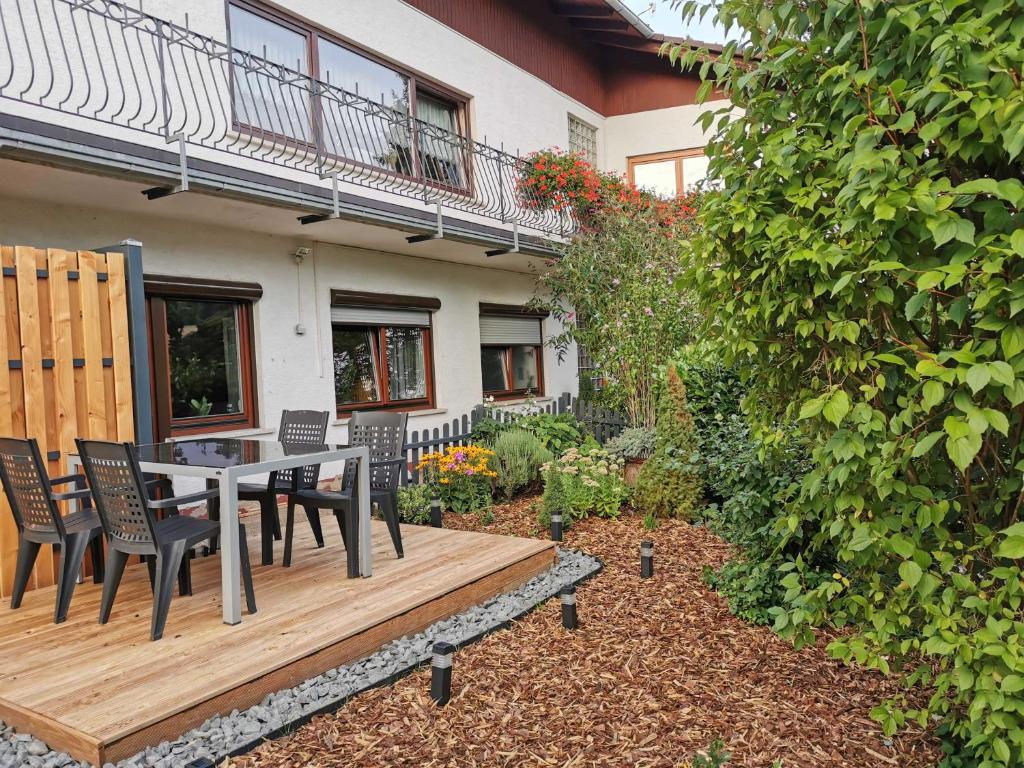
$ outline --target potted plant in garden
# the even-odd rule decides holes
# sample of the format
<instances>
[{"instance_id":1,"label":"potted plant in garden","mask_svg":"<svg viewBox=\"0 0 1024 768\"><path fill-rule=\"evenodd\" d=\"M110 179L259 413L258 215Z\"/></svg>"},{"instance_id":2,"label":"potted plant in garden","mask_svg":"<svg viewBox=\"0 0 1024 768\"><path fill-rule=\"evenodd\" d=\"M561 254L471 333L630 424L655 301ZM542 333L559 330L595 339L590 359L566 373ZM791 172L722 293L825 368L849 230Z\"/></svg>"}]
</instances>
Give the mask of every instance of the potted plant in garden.
<instances>
[{"instance_id":1,"label":"potted plant in garden","mask_svg":"<svg viewBox=\"0 0 1024 768\"><path fill-rule=\"evenodd\" d=\"M624 480L630 486L634 485L641 468L654 452L655 448L655 430L644 427L632 427L625 430L619 435L606 443L605 448L612 455L625 460L624 473Z\"/></svg>"}]
</instances>

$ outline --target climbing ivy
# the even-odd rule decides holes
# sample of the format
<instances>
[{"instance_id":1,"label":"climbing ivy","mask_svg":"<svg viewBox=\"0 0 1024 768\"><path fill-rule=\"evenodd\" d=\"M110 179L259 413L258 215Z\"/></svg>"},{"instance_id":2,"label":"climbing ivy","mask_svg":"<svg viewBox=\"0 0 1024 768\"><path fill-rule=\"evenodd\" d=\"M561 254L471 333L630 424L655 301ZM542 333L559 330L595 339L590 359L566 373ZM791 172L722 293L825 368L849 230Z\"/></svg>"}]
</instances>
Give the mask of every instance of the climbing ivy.
<instances>
[{"instance_id":1,"label":"climbing ivy","mask_svg":"<svg viewBox=\"0 0 1024 768\"><path fill-rule=\"evenodd\" d=\"M722 0L716 13L743 36L715 58L676 48L671 55L704 75L701 98L727 98L728 106L703 117L715 134L710 167L721 193L707 198L699 214L699 286L730 361L743 371L760 407L800 422L813 446L813 466L776 530L781 545L799 536L802 550L784 566L785 602L773 610L775 629L801 644L812 641L811 627L828 623L854 629L829 646L835 656L887 672L899 670L932 693L923 706L888 701L874 712L889 733L911 718L924 724L937 715L962 753L985 768L1024 764L1024 627L1021 574L1024 552L1022 432L1024 427L1024 170L1020 156L1024 147L1024 3L1015 0L821 1L810 3ZM837 571L825 580L809 578L807 563L824 547L837 555ZM685 16L716 12L690 2L681 4Z\"/></svg>"}]
</instances>

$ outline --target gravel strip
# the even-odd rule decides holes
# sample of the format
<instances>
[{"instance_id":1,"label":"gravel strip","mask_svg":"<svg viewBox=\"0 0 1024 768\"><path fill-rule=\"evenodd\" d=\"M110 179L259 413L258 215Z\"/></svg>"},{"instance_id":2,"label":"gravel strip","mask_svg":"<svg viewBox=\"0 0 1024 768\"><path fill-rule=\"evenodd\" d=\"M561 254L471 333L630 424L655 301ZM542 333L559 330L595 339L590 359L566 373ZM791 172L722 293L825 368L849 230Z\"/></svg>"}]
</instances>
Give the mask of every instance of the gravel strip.
<instances>
[{"instance_id":1,"label":"gravel strip","mask_svg":"<svg viewBox=\"0 0 1024 768\"><path fill-rule=\"evenodd\" d=\"M391 683L429 660L432 643L443 640L457 646L466 645L506 625L555 595L562 587L579 582L597 573L602 567L600 560L578 551L559 549L557 563L516 590L495 597L464 612L435 623L422 632L393 641L372 655L305 681L298 686L269 695L256 706L211 719L174 741L161 743L117 764L117 768L179 768L198 758L220 759L248 751L264 740L291 730L318 714L336 709L354 695L374 687ZM65 753L51 751L45 743L27 734L18 733L0 721L0 768L88 768L90 764L75 761ZM109 762L104 768L114 768Z\"/></svg>"}]
</instances>

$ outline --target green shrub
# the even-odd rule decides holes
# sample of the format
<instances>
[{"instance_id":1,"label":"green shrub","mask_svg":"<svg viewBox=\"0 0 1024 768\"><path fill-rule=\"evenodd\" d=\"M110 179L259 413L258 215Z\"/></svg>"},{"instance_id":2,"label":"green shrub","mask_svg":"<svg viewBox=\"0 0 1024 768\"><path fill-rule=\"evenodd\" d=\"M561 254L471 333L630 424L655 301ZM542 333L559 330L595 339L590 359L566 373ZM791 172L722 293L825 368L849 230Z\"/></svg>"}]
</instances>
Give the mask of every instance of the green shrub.
<instances>
[{"instance_id":1,"label":"green shrub","mask_svg":"<svg viewBox=\"0 0 1024 768\"><path fill-rule=\"evenodd\" d=\"M612 455L628 460L643 460L649 458L655 451L655 431L651 429L642 427L632 427L626 429L619 435L608 441L605 445L605 449Z\"/></svg>"},{"instance_id":2,"label":"green shrub","mask_svg":"<svg viewBox=\"0 0 1024 768\"><path fill-rule=\"evenodd\" d=\"M776 631L802 645L815 642L815 626L844 626L828 647L837 659L900 674L928 694L885 702L872 712L890 735L907 721L944 724L969 762L989 768L1024 764L1024 332L1024 92L1020 80L1024 28L1019 1L774 3L722 0L716 12L739 25L743 48L730 47L703 68L711 76L700 92L728 100L710 147L710 172L720 189L702 207L695 282L729 357L752 387L751 396L774 422L798 420L810 444L811 466L778 522L780 548L800 538L783 579L784 605L772 610ZM834 553L838 566L832 579L812 578L822 551ZM683 66L699 66L697 52L682 56Z\"/></svg>"},{"instance_id":3,"label":"green shrub","mask_svg":"<svg viewBox=\"0 0 1024 768\"><path fill-rule=\"evenodd\" d=\"M697 442L693 420L687 408L685 385L675 366L670 364L667 369L666 376L659 398L656 426L655 451L640 470L633 492L634 505L642 512L663 517L689 518L701 497L702 486L697 467Z\"/></svg>"},{"instance_id":4,"label":"green shrub","mask_svg":"<svg viewBox=\"0 0 1024 768\"><path fill-rule=\"evenodd\" d=\"M563 525L568 528L573 522L591 514L601 517L614 518L620 514L622 505L628 497L628 489L622 477L623 461L598 447L587 447L582 448L572 448L544 467L545 487L545 498L540 515L540 523L546 527L550 522L550 512L560 506L563 514Z\"/></svg>"},{"instance_id":5,"label":"green shrub","mask_svg":"<svg viewBox=\"0 0 1024 768\"><path fill-rule=\"evenodd\" d=\"M523 416L518 422L518 426L531 432L538 437L549 451L556 456L573 447L580 446L587 434L586 429L571 412L567 412L555 415L543 412Z\"/></svg>"},{"instance_id":6,"label":"green shrub","mask_svg":"<svg viewBox=\"0 0 1024 768\"><path fill-rule=\"evenodd\" d=\"M498 475L496 482L497 488L505 499L511 499L516 492L528 487L539 478L541 466L552 460L552 454L535 434L522 428L517 428L504 431L497 436L493 448L495 454L494 467Z\"/></svg>"},{"instance_id":7,"label":"green shrub","mask_svg":"<svg viewBox=\"0 0 1024 768\"><path fill-rule=\"evenodd\" d=\"M405 523L418 524L429 524L432 498L432 491L429 484L417 484L412 485L399 487L398 492L398 511L400 520Z\"/></svg>"},{"instance_id":8,"label":"green shrub","mask_svg":"<svg viewBox=\"0 0 1024 768\"><path fill-rule=\"evenodd\" d=\"M488 415L478 421L471 433L471 438L472 442L492 448L499 435L511 429L516 428L517 424L512 421L508 421L495 418L493 415Z\"/></svg>"}]
</instances>

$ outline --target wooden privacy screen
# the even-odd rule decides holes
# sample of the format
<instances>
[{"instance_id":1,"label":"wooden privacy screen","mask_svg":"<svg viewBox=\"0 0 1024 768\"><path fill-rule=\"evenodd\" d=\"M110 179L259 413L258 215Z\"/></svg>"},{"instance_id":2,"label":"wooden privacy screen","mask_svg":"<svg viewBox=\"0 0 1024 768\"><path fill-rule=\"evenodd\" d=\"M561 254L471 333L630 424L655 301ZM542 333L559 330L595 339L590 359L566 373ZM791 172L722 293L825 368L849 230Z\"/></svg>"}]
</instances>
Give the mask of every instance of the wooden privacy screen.
<instances>
[{"instance_id":1,"label":"wooden privacy screen","mask_svg":"<svg viewBox=\"0 0 1024 768\"><path fill-rule=\"evenodd\" d=\"M0 280L0 303L6 319L0 333L0 435L37 438L51 476L65 474L67 453L73 450L75 436L126 441L133 438L133 409L124 256L119 253L104 254L23 247L0 246L3 276ZM0 503L0 597L11 593L17 548L17 531L5 497ZM50 547L41 551L34 576L37 588L55 583L55 561Z\"/></svg>"}]
</instances>

